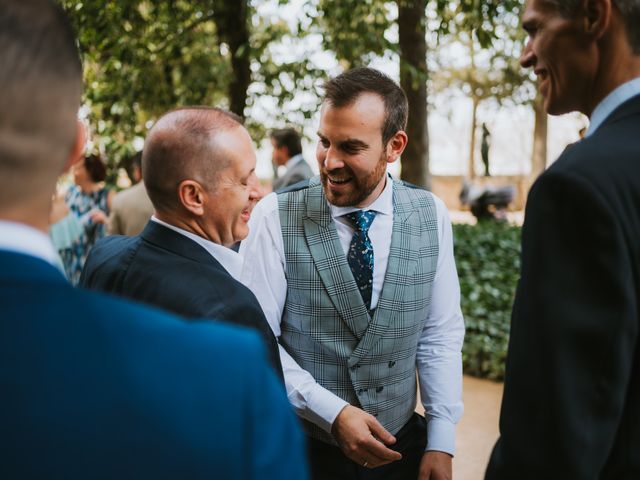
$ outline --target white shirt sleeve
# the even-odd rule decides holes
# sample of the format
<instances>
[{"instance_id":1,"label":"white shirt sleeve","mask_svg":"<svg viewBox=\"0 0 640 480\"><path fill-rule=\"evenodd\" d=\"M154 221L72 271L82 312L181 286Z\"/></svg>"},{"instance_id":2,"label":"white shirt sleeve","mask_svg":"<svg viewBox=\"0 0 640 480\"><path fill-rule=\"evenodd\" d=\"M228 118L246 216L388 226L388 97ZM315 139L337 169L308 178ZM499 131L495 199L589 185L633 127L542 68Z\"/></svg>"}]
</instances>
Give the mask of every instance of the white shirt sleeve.
<instances>
[{"instance_id":1,"label":"white shirt sleeve","mask_svg":"<svg viewBox=\"0 0 640 480\"><path fill-rule=\"evenodd\" d=\"M459 420L463 412L462 391L462 357L461 352L465 329L460 306L460 290L453 252L453 235L450 219L444 203L434 195L437 213L439 244L439 253L436 272L432 287L432 297L430 310L418 346L416 362L418 371L421 397L428 425L428 433L427 450L442 451L453 455L455 451L455 425Z\"/></svg>"},{"instance_id":2,"label":"white shirt sleeve","mask_svg":"<svg viewBox=\"0 0 640 480\"><path fill-rule=\"evenodd\" d=\"M276 337L280 337L281 333L280 324L286 298L287 284L285 273L286 264L276 194L272 193L261 200L254 209L249 224L250 232L248 238L242 241L239 252L244 258L244 266L240 280L255 294ZM308 372L300 367L280 344L280 354L288 397L297 414L329 432L336 417L348 403L320 385L315 380Z\"/></svg>"}]
</instances>

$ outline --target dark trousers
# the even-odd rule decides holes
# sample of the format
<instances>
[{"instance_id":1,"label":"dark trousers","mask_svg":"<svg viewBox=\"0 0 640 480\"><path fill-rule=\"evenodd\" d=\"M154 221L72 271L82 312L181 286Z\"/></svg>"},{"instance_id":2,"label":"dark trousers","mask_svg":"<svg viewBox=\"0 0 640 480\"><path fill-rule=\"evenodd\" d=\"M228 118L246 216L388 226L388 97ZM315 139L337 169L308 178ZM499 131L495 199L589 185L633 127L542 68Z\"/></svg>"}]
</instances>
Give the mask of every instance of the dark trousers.
<instances>
[{"instance_id":1,"label":"dark trousers","mask_svg":"<svg viewBox=\"0 0 640 480\"><path fill-rule=\"evenodd\" d=\"M400 452L404 456L401 460L373 469L363 467L346 457L338 447L307 437L307 441L312 478L312 480L414 480L418 478L420 463L427 443L427 431L425 418L415 413L412 417L395 436L397 441L391 448Z\"/></svg>"}]
</instances>

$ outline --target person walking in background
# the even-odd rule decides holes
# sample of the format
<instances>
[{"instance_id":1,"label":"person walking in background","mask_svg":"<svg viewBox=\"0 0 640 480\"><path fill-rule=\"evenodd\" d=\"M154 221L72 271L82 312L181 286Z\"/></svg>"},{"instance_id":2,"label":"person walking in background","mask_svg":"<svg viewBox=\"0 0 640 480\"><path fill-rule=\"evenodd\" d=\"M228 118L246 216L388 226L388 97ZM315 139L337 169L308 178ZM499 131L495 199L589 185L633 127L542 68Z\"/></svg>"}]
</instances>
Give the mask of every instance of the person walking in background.
<instances>
[{"instance_id":1,"label":"person walking in background","mask_svg":"<svg viewBox=\"0 0 640 480\"><path fill-rule=\"evenodd\" d=\"M142 154L139 152L133 156L132 160L133 180L135 184L129 188L117 193L114 198L111 207L111 211L108 223L108 233L111 235L120 235L133 236L137 235L142 231L154 212L154 209L142 180L141 163Z\"/></svg>"},{"instance_id":2,"label":"person walking in background","mask_svg":"<svg viewBox=\"0 0 640 480\"><path fill-rule=\"evenodd\" d=\"M302 155L301 137L295 129L291 128L286 128L271 131L272 155L272 162L277 176L278 167L285 167L286 171L283 175L274 179L273 186L274 191L281 189L312 177L313 173L310 166L304 159Z\"/></svg>"},{"instance_id":3,"label":"person walking in background","mask_svg":"<svg viewBox=\"0 0 640 480\"><path fill-rule=\"evenodd\" d=\"M239 117L219 109L202 107L186 107L164 114L152 128L146 140L142 156L144 181L156 212L141 234L134 237L110 236L98 242L88 257L81 279L81 286L116 294L162 308L191 319L208 318L249 326L260 332L267 346L272 366L282 376L282 369L276 340L254 295L238 281L242 268L242 257L229 247L245 238L248 233L247 223L258 196L258 181L255 175L256 158L252 142Z\"/></svg>"},{"instance_id":4,"label":"person walking in background","mask_svg":"<svg viewBox=\"0 0 640 480\"><path fill-rule=\"evenodd\" d=\"M304 425L308 440L313 479L402 479L438 480L451 478L451 460L455 447L455 425L463 411L461 350L465 330L459 304L459 285L453 256L452 229L444 203L429 192L392 179L387 173L387 165L398 160L407 143L406 126L408 108L406 96L400 87L384 74L366 67L346 72L325 83L316 153L321 176L265 197L256 207L250 223L250 236L241 243L240 252L245 258L243 280L256 294L274 331L280 338L280 350L289 397ZM427 420L415 413L417 367Z\"/></svg>"},{"instance_id":5,"label":"person walking in background","mask_svg":"<svg viewBox=\"0 0 640 480\"><path fill-rule=\"evenodd\" d=\"M522 268L513 311L500 425L501 435L494 449L486 474L487 480L528 479L615 480L640 479L640 185L640 0L527 0L521 23L530 37L521 57L521 65L536 72L545 110L554 116L578 110L591 119L585 138L568 147L554 164L539 177L529 193L522 236Z\"/></svg>"},{"instance_id":6,"label":"person walking in background","mask_svg":"<svg viewBox=\"0 0 640 480\"><path fill-rule=\"evenodd\" d=\"M69 247L61 249L59 252L62 259L67 277L73 285L77 285L89 251L98 239L106 236L106 226L111 205L115 192L109 188L104 186L104 180L106 176L106 166L99 155L92 154L85 157L73 166L72 171L74 184L65 195L65 202L71 213L79 219L83 229L82 235L74 239Z\"/></svg>"},{"instance_id":7,"label":"person walking in background","mask_svg":"<svg viewBox=\"0 0 640 480\"><path fill-rule=\"evenodd\" d=\"M308 477L302 434L280 383L266 363L265 349L257 335L249 330L207 322L192 324L163 312L71 286L55 265L55 251L47 235L52 196L58 176L80 158L84 147L84 132L77 121L82 89L82 72L72 28L58 4L47 0L0 0L0 247L0 479L126 479L149 479L304 480Z\"/></svg>"}]
</instances>

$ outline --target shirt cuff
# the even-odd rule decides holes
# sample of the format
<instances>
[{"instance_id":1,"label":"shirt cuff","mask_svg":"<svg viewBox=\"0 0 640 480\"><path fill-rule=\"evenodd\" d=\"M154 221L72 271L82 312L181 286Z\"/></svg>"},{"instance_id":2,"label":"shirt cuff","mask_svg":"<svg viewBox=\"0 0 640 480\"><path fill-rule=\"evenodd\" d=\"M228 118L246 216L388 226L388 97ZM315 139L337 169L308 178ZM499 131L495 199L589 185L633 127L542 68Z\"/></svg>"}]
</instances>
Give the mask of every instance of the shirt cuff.
<instances>
[{"instance_id":1,"label":"shirt cuff","mask_svg":"<svg viewBox=\"0 0 640 480\"><path fill-rule=\"evenodd\" d=\"M328 390L317 384L307 404L307 410L305 413L305 418L318 426L330 434L332 425L338 415L349 403L345 401Z\"/></svg>"},{"instance_id":2,"label":"shirt cuff","mask_svg":"<svg viewBox=\"0 0 640 480\"><path fill-rule=\"evenodd\" d=\"M427 444L426 451L439 451L447 453L453 456L455 452L455 424L448 421L436 418L432 418L428 420L427 429Z\"/></svg>"}]
</instances>

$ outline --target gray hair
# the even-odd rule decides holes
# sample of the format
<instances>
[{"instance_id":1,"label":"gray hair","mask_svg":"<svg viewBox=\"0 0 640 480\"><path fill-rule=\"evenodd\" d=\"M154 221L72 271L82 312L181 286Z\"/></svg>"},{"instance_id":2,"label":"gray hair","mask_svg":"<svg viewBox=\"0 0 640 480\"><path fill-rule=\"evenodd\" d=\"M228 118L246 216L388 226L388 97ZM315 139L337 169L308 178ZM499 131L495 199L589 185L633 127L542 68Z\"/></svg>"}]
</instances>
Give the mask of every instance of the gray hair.
<instances>
[{"instance_id":1,"label":"gray hair","mask_svg":"<svg viewBox=\"0 0 640 480\"><path fill-rule=\"evenodd\" d=\"M612 0L612 5L616 7L621 14L624 23L627 36L630 45L633 51L636 55L640 55L640 0ZM548 4L552 5L562 15L566 17L571 17L577 13L582 4L582 0L546 0Z\"/></svg>"}]
</instances>

